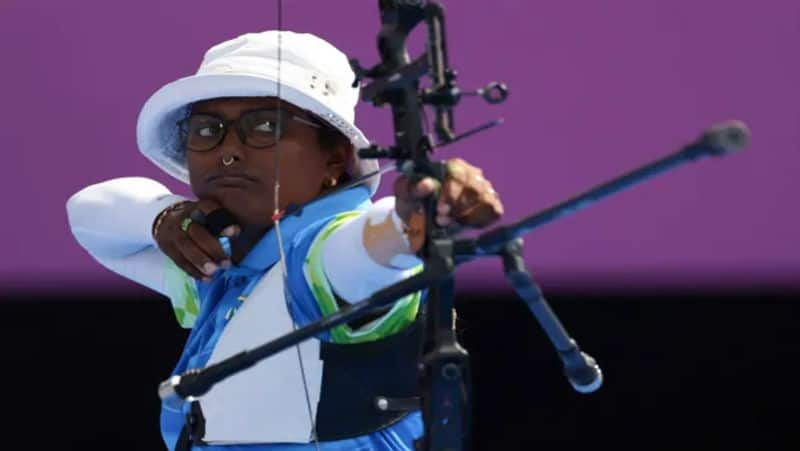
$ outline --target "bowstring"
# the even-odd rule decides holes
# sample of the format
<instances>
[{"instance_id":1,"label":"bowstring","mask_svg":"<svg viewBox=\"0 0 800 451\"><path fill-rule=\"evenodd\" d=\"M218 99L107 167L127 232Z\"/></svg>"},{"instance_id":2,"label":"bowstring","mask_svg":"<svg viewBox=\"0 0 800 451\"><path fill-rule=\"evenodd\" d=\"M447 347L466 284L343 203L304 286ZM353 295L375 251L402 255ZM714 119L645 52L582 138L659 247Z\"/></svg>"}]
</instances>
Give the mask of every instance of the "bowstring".
<instances>
[{"instance_id":1,"label":"bowstring","mask_svg":"<svg viewBox=\"0 0 800 451\"><path fill-rule=\"evenodd\" d=\"M273 225L275 229L280 259L280 263L284 289L284 293L289 293L286 257L280 225L280 221L284 212L280 207L280 152L281 132L283 128L283 113L281 107L281 73L282 51L282 37L283 25L282 16L283 12L282 0L277 0L278 55L277 76L277 90L276 94L277 100L278 122L275 132L276 136L276 142L274 156L275 167L274 176L274 196ZM311 435L317 451L320 451L320 446L316 431L316 425L311 402L307 379L299 342L295 347L301 374L307 410L311 427ZM289 303L289 296L286 296L287 309L291 318L291 307ZM297 330L297 324L292 317L293 330Z\"/></svg>"}]
</instances>

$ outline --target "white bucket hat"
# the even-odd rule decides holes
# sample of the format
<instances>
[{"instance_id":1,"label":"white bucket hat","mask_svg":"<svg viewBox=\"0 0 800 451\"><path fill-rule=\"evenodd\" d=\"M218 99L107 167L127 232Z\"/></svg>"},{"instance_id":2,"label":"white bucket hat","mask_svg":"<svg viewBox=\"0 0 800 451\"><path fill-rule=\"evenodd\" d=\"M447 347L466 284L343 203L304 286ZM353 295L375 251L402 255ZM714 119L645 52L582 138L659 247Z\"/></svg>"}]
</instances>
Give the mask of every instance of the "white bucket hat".
<instances>
[{"instance_id":1,"label":"white bucket hat","mask_svg":"<svg viewBox=\"0 0 800 451\"><path fill-rule=\"evenodd\" d=\"M185 117L188 106L197 101L226 97L249 97L278 96L279 50L280 54L280 98L319 117L344 134L357 149L369 146L369 141L354 123L355 109L359 96L359 88L352 87L354 76L346 55L324 40L311 34L282 31L267 31L246 34L214 46L207 51L196 74L167 84L149 98L139 114L137 126L137 141L140 151L161 169L184 183L189 183L188 171L176 123ZM361 160L354 151L351 174L357 177L378 170L377 160ZM377 189L380 176L376 175L366 181L373 195Z\"/></svg>"}]
</instances>

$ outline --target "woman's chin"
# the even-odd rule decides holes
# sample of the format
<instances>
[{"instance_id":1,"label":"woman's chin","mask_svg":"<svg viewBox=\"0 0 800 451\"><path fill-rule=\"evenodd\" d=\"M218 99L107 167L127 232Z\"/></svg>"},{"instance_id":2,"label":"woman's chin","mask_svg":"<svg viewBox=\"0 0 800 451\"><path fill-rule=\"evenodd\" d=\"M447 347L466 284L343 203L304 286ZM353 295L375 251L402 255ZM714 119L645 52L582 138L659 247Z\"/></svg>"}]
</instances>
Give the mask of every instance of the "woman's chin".
<instances>
[{"instance_id":1,"label":"woman's chin","mask_svg":"<svg viewBox=\"0 0 800 451\"><path fill-rule=\"evenodd\" d=\"M237 218L243 221L250 222L257 218L270 217L271 213L271 198L263 193L257 194L242 188L228 187L221 187L214 190L211 197L219 203L224 208L229 211Z\"/></svg>"}]
</instances>

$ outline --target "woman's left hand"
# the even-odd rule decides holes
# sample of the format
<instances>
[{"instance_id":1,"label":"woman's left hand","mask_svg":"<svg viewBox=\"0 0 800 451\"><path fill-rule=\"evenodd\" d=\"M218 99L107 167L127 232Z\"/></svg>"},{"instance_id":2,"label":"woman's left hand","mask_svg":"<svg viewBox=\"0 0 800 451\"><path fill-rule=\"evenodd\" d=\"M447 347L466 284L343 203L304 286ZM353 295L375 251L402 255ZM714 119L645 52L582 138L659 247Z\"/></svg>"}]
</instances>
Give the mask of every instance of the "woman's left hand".
<instances>
[{"instance_id":1,"label":"woman's left hand","mask_svg":"<svg viewBox=\"0 0 800 451\"><path fill-rule=\"evenodd\" d=\"M483 177L483 171L461 159L452 159L447 161L447 176L438 201L436 223L442 227L455 223L465 226L480 228L488 225L497 220L504 213L503 205L491 183ZM395 199L395 209L399 217L408 225L412 251L417 252L424 241L424 217L422 211L422 200L439 189L438 182L430 178L425 178L413 184L406 176L400 176L394 184Z\"/></svg>"}]
</instances>

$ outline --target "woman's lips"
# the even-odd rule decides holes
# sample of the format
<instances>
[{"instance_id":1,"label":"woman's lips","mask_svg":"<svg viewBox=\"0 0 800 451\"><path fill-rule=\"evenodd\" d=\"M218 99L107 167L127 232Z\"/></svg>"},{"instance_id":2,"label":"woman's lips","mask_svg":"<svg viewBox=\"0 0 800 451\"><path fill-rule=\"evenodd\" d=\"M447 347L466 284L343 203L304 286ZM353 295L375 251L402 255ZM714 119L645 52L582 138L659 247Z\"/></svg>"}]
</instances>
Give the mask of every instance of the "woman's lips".
<instances>
[{"instance_id":1,"label":"woman's lips","mask_svg":"<svg viewBox=\"0 0 800 451\"><path fill-rule=\"evenodd\" d=\"M223 187L243 187L251 185L257 181L254 178L244 174L217 174L208 178L208 183Z\"/></svg>"}]
</instances>

